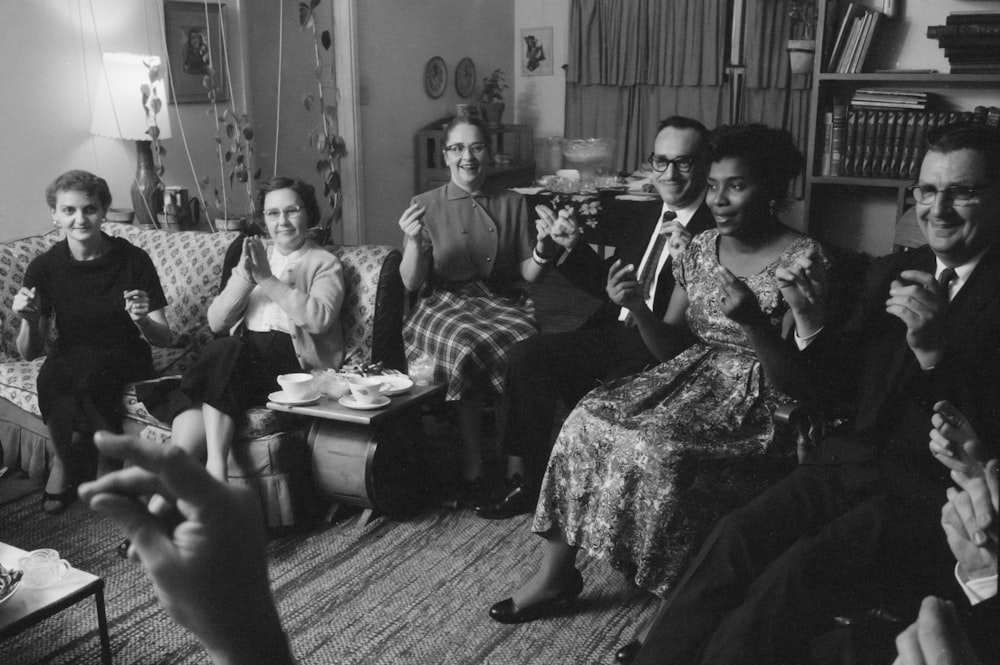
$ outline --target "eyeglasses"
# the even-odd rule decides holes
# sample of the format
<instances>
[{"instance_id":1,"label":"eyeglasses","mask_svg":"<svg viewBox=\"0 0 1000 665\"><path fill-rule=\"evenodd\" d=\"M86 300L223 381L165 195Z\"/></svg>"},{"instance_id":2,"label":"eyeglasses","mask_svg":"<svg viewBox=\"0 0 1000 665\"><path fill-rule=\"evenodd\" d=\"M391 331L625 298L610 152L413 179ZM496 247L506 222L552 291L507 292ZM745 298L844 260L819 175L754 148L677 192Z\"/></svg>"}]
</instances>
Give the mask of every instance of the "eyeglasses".
<instances>
[{"instance_id":1,"label":"eyeglasses","mask_svg":"<svg viewBox=\"0 0 1000 665\"><path fill-rule=\"evenodd\" d=\"M670 165L674 165L677 170L682 173L686 173L690 172L696 159L694 156L683 156L672 159L667 159L652 152L647 159L654 171L659 172L666 172Z\"/></svg>"},{"instance_id":2,"label":"eyeglasses","mask_svg":"<svg viewBox=\"0 0 1000 665\"><path fill-rule=\"evenodd\" d=\"M285 217L290 219L299 217L306 212L304 206L298 205L293 206L289 206L283 209L274 208L264 210L263 214L266 219L273 221L279 220L283 213Z\"/></svg>"},{"instance_id":3,"label":"eyeglasses","mask_svg":"<svg viewBox=\"0 0 1000 665\"><path fill-rule=\"evenodd\" d=\"M907 188L917 202L926 205L934 203L938 194L943 194L947 202L956 207L963 207L978 202L977 194L988 189L993 185L977 187L951 186L940 190L928 185L921 185L917 184Z\"/></svg>"},{"instance_id":4,"label":"eyeglasses","mask_svg":"<svg viewBox=\"0 0 1000 665\"><path fill-rule=\"evenodd\" d=\"M485 143L474 143L467 146L461 143L448 145L444 147L444 151L449 153L456 157L462 156L467 148L474 157L481 157L487 151L488 147Z\"/></svg>"}]
</instances>

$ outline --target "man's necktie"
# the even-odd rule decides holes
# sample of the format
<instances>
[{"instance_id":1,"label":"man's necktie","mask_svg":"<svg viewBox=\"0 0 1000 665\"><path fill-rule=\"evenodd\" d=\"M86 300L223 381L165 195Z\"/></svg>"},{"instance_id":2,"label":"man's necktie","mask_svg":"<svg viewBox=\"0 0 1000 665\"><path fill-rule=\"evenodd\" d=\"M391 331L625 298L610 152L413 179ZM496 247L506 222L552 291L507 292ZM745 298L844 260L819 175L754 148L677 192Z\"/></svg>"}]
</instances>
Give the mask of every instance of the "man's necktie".
<instances>
[{"instance_id":1,"label":"man's necktie","mask_svg":"<svg viewBox=\"0 0 1000 665\"><path fill-rule=\"evenodd\" d=\"M677 217L676 213L668 210L664 212L660 224L657 228L657 235L651 252L637 280L642 286L643 299L648 300L651 292L652 286L655 279L660 258L665 247L669 239L669 234L662 233L662 224L672 221Z\"/></svg>"},{"instance_id":2,"label":"man's necktie","mask_svg":"<svg viewBox=\"0 0 1000 665\"><path fill-rule=\"evenodd\" d=\"M956 271L950 267L946 267L940 274L937 280L939 288L944 295L950 300L950 284L957 276Z\"/></svg>"}]
</instances>

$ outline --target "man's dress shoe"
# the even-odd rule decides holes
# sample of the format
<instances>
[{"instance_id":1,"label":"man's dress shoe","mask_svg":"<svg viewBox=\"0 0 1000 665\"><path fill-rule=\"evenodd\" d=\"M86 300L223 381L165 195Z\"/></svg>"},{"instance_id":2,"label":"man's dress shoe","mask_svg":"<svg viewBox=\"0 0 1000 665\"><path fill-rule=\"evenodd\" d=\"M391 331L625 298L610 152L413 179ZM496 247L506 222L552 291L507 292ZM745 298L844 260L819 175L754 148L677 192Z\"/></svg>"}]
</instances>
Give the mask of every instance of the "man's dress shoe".
<instances>
[{"instance_id":1,"label":"man's dress shoe","mask_svg":"<svg viewBox=\"0 0 1000 665\"><path fill-rule=\"evenodd\" d=\"M634 661L641 649L642 644L637 638L620 647L615 654L615 661L624 665L630 664Z\"/></svg>"},{"instance_id":2,"label":"man's dress shoe","mask_svg":"<svg viewBox=\"0 0 1000 665\"><path fill-rule=\"evenodd\" d=\"M494 503L476 506L474 510L478 516L486 519L497 520L508 519L518 515L534 512L537 501L537 497L532 496L527 490L522 480L521 481L514 483L513 488L500 500Z\"/></svg>"}]
</instances>

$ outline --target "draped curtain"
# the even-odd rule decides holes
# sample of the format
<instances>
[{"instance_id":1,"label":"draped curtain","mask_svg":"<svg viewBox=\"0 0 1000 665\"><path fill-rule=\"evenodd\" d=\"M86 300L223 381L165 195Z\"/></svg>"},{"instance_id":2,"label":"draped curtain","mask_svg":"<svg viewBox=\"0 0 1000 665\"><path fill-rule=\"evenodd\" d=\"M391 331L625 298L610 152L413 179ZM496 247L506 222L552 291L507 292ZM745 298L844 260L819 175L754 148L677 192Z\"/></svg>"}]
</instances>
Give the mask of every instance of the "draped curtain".
<instances>
[{"instance_id":1,"label":"draped curtain","mask_svg":"<svg viewBox=\"0 0 1000 665\"><path fill-rule=\"evenodd\" d=\"M571 6L566 101L566 137L611 137L618 142L617 156L619 168L633 170L649 154L659 120L671 115L678 114L700 119L709 127L719 123L728 100L723 78L727 39L726 0L573 0Z\"/></svg>"},{"instance_id":2,"label":"draped curtain","mask_svg":"<svg viewBox=\"0 0 1000 665\"><path fill-rule=\"evenodd\" d=\"M759 122L791 130L804 153L808 120L809 77L790 76L786 46L789 29L789 0L745 0L745 82L741 117L730 118L729 106L732 89L725 77L731 31L728 0L571 0L565 136L614 138L618 143L617 159L619 169L634 170L650 151L659 120L677 114L699 119L710 128L728 122Z\"/></svg>"}]
</instances>

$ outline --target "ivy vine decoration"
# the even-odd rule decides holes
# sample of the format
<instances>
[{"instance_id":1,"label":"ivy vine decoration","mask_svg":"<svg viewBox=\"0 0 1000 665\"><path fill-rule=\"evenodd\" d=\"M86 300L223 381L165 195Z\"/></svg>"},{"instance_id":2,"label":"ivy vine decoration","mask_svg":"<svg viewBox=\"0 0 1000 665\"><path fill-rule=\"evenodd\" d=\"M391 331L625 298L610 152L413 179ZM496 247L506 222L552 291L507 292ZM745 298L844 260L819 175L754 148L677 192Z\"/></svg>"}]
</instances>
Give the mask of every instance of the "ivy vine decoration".
<instances>
[{"instance_id":1,"label":"ivy vine decoration","mask_svg":"<svg viewBox=\"0 0 1000 665\"><path fill-rule=\"evenodd\" d=\"M323 195L331 207L330 216L321 222L318 232L324 234L323 241L328 241L330 228L342 218L342 190L339 169L340 159L347 154L345 141L338 133L337 107L334 94L332 101L325 91L327 85L335 91L336 81L332 66L321 59L321 49L328 52L332 46L332 36L329 30L317 30L315 11L323 0L307 0L299 3L299 14L300 30L312 32L315 65L316 93L308 93L303 96L303 106L307 112L317 112L321 118L319 124L311 130L308 136L309 143L320 153L315 168L323 183Z\"/></svg>"},{"instance_id":2,"label":"ivy vine decoration","mask_svg":"<svg viewBox=\"0 0 1000 665\"><path fill-rule=\"evenodd\" d=\"M162 160L167 151L160 141L160 129L157 122L157 117L162 109L162 102L157 93L156 84L161 81L161 69L159 64L154 64L144 58L143 63L147 70L148 82L140 85L141 101L148 126L145 132L150 138L157 180L156 188L162 192L164 185L162 179L165 172L165 166Z\"/></svg>"}]
</instances>

